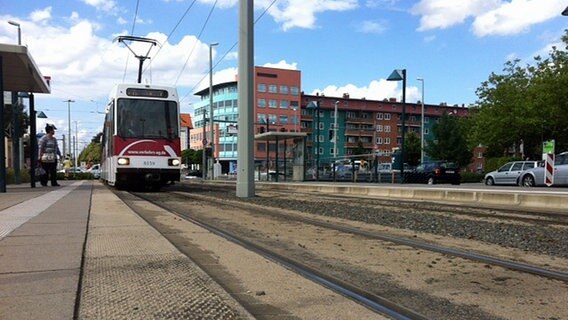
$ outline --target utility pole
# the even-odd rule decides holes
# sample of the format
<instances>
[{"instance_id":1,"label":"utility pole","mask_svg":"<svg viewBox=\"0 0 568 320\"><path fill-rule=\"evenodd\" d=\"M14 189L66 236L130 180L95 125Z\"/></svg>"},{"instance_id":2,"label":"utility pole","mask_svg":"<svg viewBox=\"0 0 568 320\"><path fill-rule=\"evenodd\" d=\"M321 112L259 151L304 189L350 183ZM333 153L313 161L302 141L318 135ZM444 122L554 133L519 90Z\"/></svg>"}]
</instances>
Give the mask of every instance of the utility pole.
<instances>
[{"instance_id":1,"label":"utility pole","mask_svg":"<svg viewBox=\"0 0 568 320\"><path fill-rule=\"evenodd\" d=\"M71 142L71 136L72 138L71 131L71 126L70 107L70 103L74 103L76 101L68 99L63 102L67 102L68 106L68 151L70 154L72 149Z\"/></svg>"}]
</instances>

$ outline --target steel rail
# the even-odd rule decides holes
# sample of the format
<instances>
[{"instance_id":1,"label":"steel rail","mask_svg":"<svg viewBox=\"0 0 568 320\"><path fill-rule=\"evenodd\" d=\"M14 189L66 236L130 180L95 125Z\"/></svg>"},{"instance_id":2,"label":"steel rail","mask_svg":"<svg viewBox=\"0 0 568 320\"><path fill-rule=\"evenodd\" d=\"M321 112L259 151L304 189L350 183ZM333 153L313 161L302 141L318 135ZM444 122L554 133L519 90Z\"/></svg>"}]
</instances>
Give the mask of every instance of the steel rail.
<instances>
[{"instance_id":1,"label":"steel rail","mask_svg":"<svg viewBox=\"0 0 568 320\"><path fill-rule=\"evenodd\" d=\"M549 278L568 282L568 273L512 261L458 249L432 244L410 239L387 235L346 226L337 225L309 218L301 217L294 217L276 212L267 210L269 214L286 219L291 219L321 227L327 228L380 240L408 246L421 249L440 253L489 264L505 268L516 271L528 273ZM240 203L234 203L233 205L244 207L247 206ZM175 193L181 196L190 197L191 195Z\"/></svg>"},{"instance_id":2,"label":"steel rail","mask_svg":"<svg viewBox=\"0 0 568 320\"><path fill-rule=\"evenodd\" d=\"M367 291L328 275L293 259L286 257L231 233L193 217L176 211L166 206L159 202L139 194L129 193L132 195L153 204L201 227L216 235L224 238L234 243L288 268L308 279L324 286L365 306L374 311L398 320L427 320L428 318L401 305L395 303L386 298Z\"/></svg>"}]
</instances>

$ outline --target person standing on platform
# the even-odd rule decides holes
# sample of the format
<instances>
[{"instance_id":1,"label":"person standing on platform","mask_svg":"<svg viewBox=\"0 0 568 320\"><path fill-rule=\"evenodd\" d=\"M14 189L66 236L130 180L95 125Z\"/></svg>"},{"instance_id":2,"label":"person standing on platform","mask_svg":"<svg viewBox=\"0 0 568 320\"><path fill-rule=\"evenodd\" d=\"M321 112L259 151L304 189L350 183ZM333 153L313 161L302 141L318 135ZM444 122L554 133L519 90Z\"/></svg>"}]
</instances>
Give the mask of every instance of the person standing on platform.
<instances>
[{"instance_id":1,"label":"person standing on platform","mask_svg":"<svg viewBox=\"0 0 568 320\"><path fill-rule=\"evenodd\" d=\"M68 179L71 167L72 167L72 160L71 162L70 158L68 154L63 162L63 167L65 171L65 179Z\"/></svg>"},{"instance_id":2,"label":"person standing on platform","mask_svg":"<svg viewBox=\"0 0 568 320\"><path fill-rule=\"evenodd\" d=\"M47 177L46 177L40 181L43 186L47 186L48 179L51 181L51 186L60 186L57 182L57 177L56 173L57 165L57 156L61 156L58 146L57 140L54 136L55 132L55 126L48 124L45 126L46 135L41 138L39 142L39 160L41 163L42 168L46 171Z\"/></svg>"}]
</instances>

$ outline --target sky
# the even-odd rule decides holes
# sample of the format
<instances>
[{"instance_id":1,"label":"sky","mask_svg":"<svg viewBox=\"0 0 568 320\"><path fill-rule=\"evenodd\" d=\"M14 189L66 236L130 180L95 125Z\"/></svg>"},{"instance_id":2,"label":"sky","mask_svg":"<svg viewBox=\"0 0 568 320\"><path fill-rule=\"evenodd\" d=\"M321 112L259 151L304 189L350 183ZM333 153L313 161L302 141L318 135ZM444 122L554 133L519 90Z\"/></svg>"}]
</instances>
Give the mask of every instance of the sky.
<instances>
[{"instance_id":1,"label":"sky","mask_svg":"<svg viewBox=\"0 0 568 320\"><path fill-rule=\"evenodd\" d=\"M350 97L381 100L393 97L401 99L402 83L385 81L394 69L407 69L407 102L416 102L423 99L428 104L470 105L477 101L476 90L493 72L501 73L506 61L519 58L524 64L533 64L535 55L547 56L553 46L565 50L560 39L568 25L568 17L560 15L568 3L564 0L255 0L254 52L255 65L300 70L302 74L302 90L307 94L323 93L327 96L339 96L349 92ZM42 74L51 77L51 94L35 94L36 109L45 113L49 119L38 119L38 130L43 129L46 122L56 124L58 137L68 133L70 114L72 135L78 135L79 150L101 131L108 95L114 84L137 81L139 60L134 55L149 55L143 66L142 83L176 85L181 101L181 112L193 113L194 93L209 85L209 47L213 42L214 83L234 81L238 65L238 34L239 0L42 0L26 1L0 0L0 43L18 44L18 28L7 21L20 23L22 45L26 45ZM158 46L139 43L122 43L114 40L121 34L156 39Z\"/></svg>"}]
</instances>

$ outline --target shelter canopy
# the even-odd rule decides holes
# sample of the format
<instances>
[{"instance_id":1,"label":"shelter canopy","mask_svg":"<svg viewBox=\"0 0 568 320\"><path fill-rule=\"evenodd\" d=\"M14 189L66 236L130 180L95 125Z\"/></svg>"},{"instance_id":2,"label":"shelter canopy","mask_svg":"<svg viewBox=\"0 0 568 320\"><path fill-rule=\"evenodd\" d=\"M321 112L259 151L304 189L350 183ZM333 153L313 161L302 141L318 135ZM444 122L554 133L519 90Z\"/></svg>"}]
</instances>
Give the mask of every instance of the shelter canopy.
<instances>
[{"instance_id":1,"label":"shelter canopy","mask_svg":"<svg viewBox=\"0 0 568 320\"><path fill-rule=\"evenodd\" d=\"M2 57L2 67L3 85L3 91L15 91L35 93L50 93L50 86L39 70L30 53L27 47L18 45L0 44L0 57Z\"/></svg>"}]
</instances>

